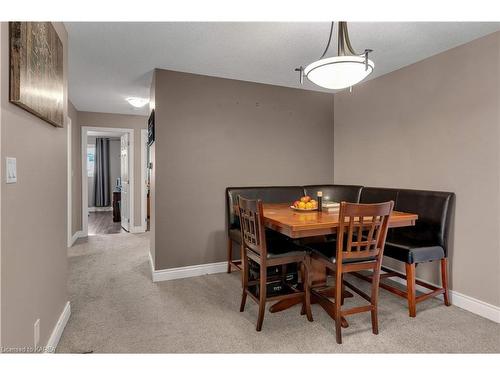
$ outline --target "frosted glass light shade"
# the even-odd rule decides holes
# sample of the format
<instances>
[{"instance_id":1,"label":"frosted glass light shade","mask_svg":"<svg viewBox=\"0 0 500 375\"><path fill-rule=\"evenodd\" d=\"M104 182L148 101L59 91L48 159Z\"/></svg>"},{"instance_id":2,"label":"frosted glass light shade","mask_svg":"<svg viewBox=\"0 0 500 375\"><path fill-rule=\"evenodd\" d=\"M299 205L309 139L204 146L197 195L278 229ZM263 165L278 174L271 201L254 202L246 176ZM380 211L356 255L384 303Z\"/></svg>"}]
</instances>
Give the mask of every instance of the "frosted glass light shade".
<instances>
[{"instance_id":1,"label":"frosted glass light shade","mask_svg":"<svg viewBox=\"0 0 500 375\"><path fill-rule=\"evenodd\" d=\"M312 82L319 86L329 89L343 89L354 85L358 83L368 76L374 70L374 62L368 59L368 65L366 70L365 56L335 56L316 61L308 65L304 70L305 76Z\"/></svg>"},{"instance_id":2,"label":"frosted glass light shade","mask_svg":"<svg viewBox=\"0 0 500 375\"><path fill-rule=\"evenodd\" d=\"M136 108L140 108L145 106L145 105L149 103L149 99L145 98L135 97L129 97L125 100L129 102L129 104Z\"/></svg>"}]
</instances>

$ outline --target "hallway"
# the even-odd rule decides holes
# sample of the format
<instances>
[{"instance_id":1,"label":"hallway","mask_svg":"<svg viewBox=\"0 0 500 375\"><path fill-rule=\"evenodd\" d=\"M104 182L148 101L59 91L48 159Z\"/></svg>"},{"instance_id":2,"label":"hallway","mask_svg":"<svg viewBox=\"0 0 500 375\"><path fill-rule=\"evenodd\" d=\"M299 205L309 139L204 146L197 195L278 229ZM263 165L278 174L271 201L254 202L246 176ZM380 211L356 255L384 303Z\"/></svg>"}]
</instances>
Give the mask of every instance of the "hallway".
<instances>
[{"instance_id":1,"label":"hallway","mask_svg":"<svg viewBox=\"0 0 500 375\"><path fill-rule=\"evenodd\" d=\"M155 283L151 282L151 271L148 258L149 234L120 233L111 235L98 235L78 240L69 251L69 292L72 309L72 314L57 348L57 352L85 353L89 352L102 353L173 353L288 352L487 352L500 352L500 328L498 324L453 306L447 308L439 301L433 298L420 304L418 319L412 319L407 316L406 301L380 290L380 334L376 336L371 334L369 313L350 318L350 328L345 330L345 341L343 345L336 345L332 320L319 308L313 305L314 322L308 323L296 307L277 314L266 314L262 333L254 331L258 307L250 300L244 313L239 312L241 287L239 273L210 275ZM347 304L354 303L349 298Z\"/></svg>"},{"instance_id":2,"label":"hallway","mask_svg":"<svg viewBox=\"0 0 500 375\"><path fill-rule=\"evenodd\" d=\"M98 211L96 212L90 212L88 220L88 234L93 235L114 234L127 232L121 227L121 222L113 222L113 211Z\"/></svg>"}]
</instances>

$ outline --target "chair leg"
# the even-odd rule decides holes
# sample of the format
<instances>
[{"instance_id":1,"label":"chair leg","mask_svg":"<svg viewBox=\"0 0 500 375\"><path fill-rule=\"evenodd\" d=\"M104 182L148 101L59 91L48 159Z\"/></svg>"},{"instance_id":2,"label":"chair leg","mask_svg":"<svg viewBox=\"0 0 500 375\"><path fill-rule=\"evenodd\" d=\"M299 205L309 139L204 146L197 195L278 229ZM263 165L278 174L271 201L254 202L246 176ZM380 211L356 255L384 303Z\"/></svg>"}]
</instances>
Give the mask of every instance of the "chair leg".
<instances>
[{"instance_id":1,"label":"chair leg","mask_svg":"<svg viewBox=\"0 0 500 375\"><path fill-rule=\"evenodd\" d=\"M340 345L342 342L341 327L342 322L341 311L342 287L342 273L338 268L336 273L335 292L335 300L334 304L335 308L335 319L336 341Z\"/></svg>"},{"instance_id":2,"label":"chair leg","mask_svg":"<svg viewBox=\"0 0 500 375\"><path fill-rule=\"evenodd\" d=\"M303 284L303 290L305 294L307 284L306 280L306 276L305 274L306 272L305 267L305 263L301 263L300 266L301 275L301 279ZM306 299L305 297L302 303L300 315L305 315L306 313Z\"/></svg>"},{"instance_id":3,"label":"chair leg","mask_svg":"<svg viewBox=\"0 0 500 375\"><path fill-rule=\"evenodd\" d=\"M243 262L244 258L247 263L247 269L248 267L248 259L246 259L246 254L245 249L243 245L243 243L240 247L240 258L242 261ZM245 278L244 272L241 272L241 276L242 286L243 286Z\"/></svg>"},{"instance_id":4,"label":"chair leg","mask_svg":"<svg viewBox=\"0 0 500 375\"><path fill-rule=\"evenodd\" d=\"M416 285L415 281L416 277L415 272L415 264L413 263L411 264L405 263L406 268L407 286L407 296L409 311L409 317L416 317Z\"/></svg>"},{"instance_id":5,"label":"chair leg","mask_svg":"<svg viewBox=\"0 0 500 375\"><path fill-rule=\"evenodd\" d=\"M266 289L267 274L267 270L265 266L261 264L260 267L260 274L259 297L259 307L258 318L257 322L256 331L261 331L264 317L266 301L267 287Z\"/></svg>"},{"instance_id":6,"label":"chair leg","mask_svg":"<svg viewBox=\"0 0 500 375\"><path fill-rule=\"evenodd\" d=\"M345 286L343 282L343 273L341 276L342 281L341 286L342 290L341 297L341 303L342 307L344 305L344 301L345 297L344 298L345 292Z\"/></svg>"},{"instance_id":7,"label":"chair leg","mask_svg":"<svg viewBox=\"0 0 500 375\"><path fill-rule=\"evenodd\" d=\"M227 253L227 263L228 261L227 268L227 273L231 273L232 269L231 265L232 257L232 239L230 238L228 238Z\"/></svg>"},{"instance_id":8,"label":"chair leg","mask_svg":"<svg viewBox=\"0 0 500 375\"><path fill-rule=\"evenodd\" d=\"M240 312L243 312L245 307L247 296L247 292L249 277L249 273L248 260L246 254L243 249L242 252L242 256L241 260L242 268L242 289L243 289L242 293L242 297L240 307Z\"/></svg>"},{"instance_id":9,"label":"chair leg","mask_svg":"<svg viewBox=\"0 0 500 375\"><path fill-rule=\"evenodd\" d=\"M311 305L311 294L310 271L310 262L309 258L304 261L303 266L304 264L304 277L303 281L304 295L304 300L303 307L307 316L308 321L312 322L313 320Z\"/></svg>"},{"instance_id":10,"label":"chair leg","mask_svg":"<svg viewBox=\"0 0 500 375\"><path fill-rule=\"evenodd\" d=\"M444 289L444 302L446 306L450 306L451 304L449 300L448 280L447 263L447 258L444 258L440 260L441 272L442 286Z\"/></svg>"},{"instance_id":11,"label":"chair leg","mask_svg":"<svg viewBox=\"0 0 500 375\"><path fill-rule=\"evenodd\" d=\"M377 266L373 273L372 277L372 281L371 300L370 302L372 307L371 314L372 330L373 334L379 334L378 325L378 297L380 277L380 265Z\"/></svg>"}]
</instances>

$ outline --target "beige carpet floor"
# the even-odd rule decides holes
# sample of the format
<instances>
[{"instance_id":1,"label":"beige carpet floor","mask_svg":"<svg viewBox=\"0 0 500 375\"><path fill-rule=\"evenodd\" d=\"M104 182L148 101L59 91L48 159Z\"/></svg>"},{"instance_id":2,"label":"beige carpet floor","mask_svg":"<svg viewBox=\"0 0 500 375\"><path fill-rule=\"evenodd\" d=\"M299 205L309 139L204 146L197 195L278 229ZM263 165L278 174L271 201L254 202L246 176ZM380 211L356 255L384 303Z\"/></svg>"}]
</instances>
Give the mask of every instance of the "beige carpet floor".
<instances>
[{"instance_id":1,"label":"beige carpet floor","mask_svg":"<svg viewBox=\"0 0 500 375\"><path fill-rule=\"evenodd\" d=\"M407 317L406 301L381 289L379 308L380 335L372 335L369 314L359 314L349 318L350 327L343 330L344 344L336 345L333 321L317 306L313 306L314 322L308 322L304 316L300 316L298 307L274 314L266 313L262 333L255 332L257 305L249 298L245 313L239 313L240 289L239 273L217 274L152 284L148 259L148 234L116 234L95 236L80 240L69 250L69 290L72 314L56 351L76 353L90 352L99 353L224 353L245 352L258 353L267 352L364 353L373 352L396 353L430 352L451 353L500 352L500 325L454 306L445 307L437 298L418 304L418 316L414 319ZM359 298L347 299L347 306L364 302ZM360 284L367 291L367 284Z\"/></svg>"}]
</instances>

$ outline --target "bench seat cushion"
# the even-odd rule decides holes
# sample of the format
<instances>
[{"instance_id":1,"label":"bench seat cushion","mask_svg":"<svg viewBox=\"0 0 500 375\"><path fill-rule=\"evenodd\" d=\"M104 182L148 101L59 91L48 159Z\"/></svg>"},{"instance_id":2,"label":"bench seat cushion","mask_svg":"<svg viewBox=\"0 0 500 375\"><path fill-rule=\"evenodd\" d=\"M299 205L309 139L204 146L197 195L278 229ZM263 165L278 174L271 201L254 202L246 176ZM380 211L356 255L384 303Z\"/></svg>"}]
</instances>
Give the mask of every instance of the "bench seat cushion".
<instances>
[{"instance_id":1,"label":"bench seat cushion","mask_svg":"<svg viewBox=\"0 0 500 375\"><path fill-rule=\"evenodd\" d=\"M241 233L240 229L230 229L229 232L229 236L232 240L238 244L241 244Z\"/></svg>"},{"instance_id":2,"label":"bench seat cushion","mask_svg":"<svg viewBox=\"0 0 500 375\"><path fill-rule=\"evenodd\" d=\"M398 260L409 264L427 262L441 259L445 257L445 253L443 248L435 244L422 242L421 240L414 240L400 236L392 236L392 238L386 240L384 252L384 256Z\"/></svg>"}]
</instances>

